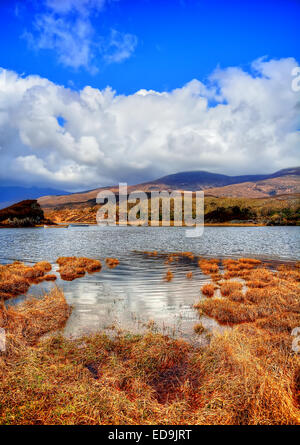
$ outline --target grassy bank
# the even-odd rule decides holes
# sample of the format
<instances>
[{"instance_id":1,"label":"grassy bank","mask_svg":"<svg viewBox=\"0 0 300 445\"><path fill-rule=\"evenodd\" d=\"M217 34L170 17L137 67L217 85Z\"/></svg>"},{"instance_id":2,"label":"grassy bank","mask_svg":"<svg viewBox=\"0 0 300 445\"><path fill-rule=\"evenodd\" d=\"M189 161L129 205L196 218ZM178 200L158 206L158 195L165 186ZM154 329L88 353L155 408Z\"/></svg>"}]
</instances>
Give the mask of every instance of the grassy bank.
<instances>
[{"instance_id":1,"label":"grassy bank","mask_svg":"<svg viewBox=\"0 0 300 445\"><path fill-rule=\"evenodd\" d=\"M256 225L299 225L300 221L300 194L292 194L266 198L236 198L205 196L204 209L206 225L223 225L236 226L245 225L249 226ZM43 208L45 215L48 219L57 223L65 224L74 222L79 223L83 223L96 224L96 214L100 207L95 200L90 203L67 204L55 207ZM170 210L170 217L171 223L174 219L173 202L171 199ZM151 215L150 210L151 206L148 202L149 210L149 219L148 224L151 225ZM194 199L193 204L193 210L195 214L196 205ZM160 210L160 222L162 218L162 214ZM117 207L117 221L118 219L118 205ZM128 208L133 207L132 203Z\"/></svg>"},{"instance_id":2,"label":"grassy bank","mask_svg":"<svg viewBox=\"0 0 300 445\"><path fill-rule=\"evenodd\" d=\"M113 339L101 332L71 340L56 333L49 336L43 336L63 326L71 312L61 290L55 289L42 299L29 301L15 307L0 307L0 326L6 330L6 352L0 353L0 424L300 424L300 357L292 348L291 330L300 324L299 267L280 267L275 273L254 260L224 260L225 271L222 275L217 260L199 260L199 267L213 278L211 286L202 290L207 297L199 302L197 309L232 327L222 334L214 334L208 346L195 347L179 339L172 338L150 331L142 335L116 333ZM243 279L243 285L237 283L236 278ZM219 288L221 297L215 294Z\"/></svg>"}]
</instances>

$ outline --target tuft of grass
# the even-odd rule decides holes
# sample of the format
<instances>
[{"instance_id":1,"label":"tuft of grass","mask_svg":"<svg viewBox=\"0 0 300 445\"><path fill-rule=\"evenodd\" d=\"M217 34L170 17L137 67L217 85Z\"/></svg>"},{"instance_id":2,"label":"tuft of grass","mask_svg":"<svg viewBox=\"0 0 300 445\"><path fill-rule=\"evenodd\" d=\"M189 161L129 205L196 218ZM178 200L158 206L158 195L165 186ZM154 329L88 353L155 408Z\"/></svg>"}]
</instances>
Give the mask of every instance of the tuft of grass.
<instances>
[{"instance_id":1,"label":"tuft of grass","mask_svg":"<svg viewBox=\"0 0 300 445\"><path fill-rule=\"evenodd\" d=\"M56 331L64 325L70 314L70 309L61 290L56 288L49 294L40 299L32 299L17 306L6 308L3 303L0 307L0 327L5 329L7 348L0 356L0 424L63 424L116 425L120 424L213 425L300 424L300 356L292 350L291 330L299 325L300 317L299 284L294 274L279 276L282 271L268 273L262 272L260 279L266 280L267 287L250 287L245 293L238 289L221 298L207 299L198 303L199 310L233 327L212 336L209 345L199 348L179 339L174 339L156 332L148 332L142 335L116 332L115 338L111 338L100 332L73 339L64 337ZM195 332L201 333L203 327L200 323L195 328ZM244 301L237 301L241 294ZM255 274L245 280L253 280ZM256 269L263 269L260 264Z\"/></svg>"},{"instance_id":2,"label":"tuft of grass","mask_svg":"<svg viewBox=\"0 0 300 445\"><path fill-rule=\"evenodd\" d=\"M73 339L65 338L58 333L39 339L46 332L55 331L64 324L70 312L62 292L56 289L52 295L12 308L0 307L0 327L5 327L7 339L7 351L0 356L0 424L87 424L91 425L146 424L188 424L234 424L299 424L299 382L300 358L291 351L290 330L298 320L272 315L273 319L261 319L259 326L255 323L245 323L225 332L213 336L208 346L198 348L178 339L173 339L158 333L148 332L142 335L132 334L117 334L113 339L100 332ZM203 330L203 325L194 328L200 334Z\"/></svg>"},{"instance_id":3,"label":"tuft of grass","mask_svg":"<svg viewBox=\"0 0 300 445\"><path fill-rule=\"evenodd\" d=\"M202 310L205 314L217 320L221 324L227 325L231 326L238 323L251 322L255 320L257 316L256 309L254 306L251 306L225 299L220 298L216 298L212 300L205 300L197 304L197 308Z\"/></svg>"},{"instance_id":4,"label":"tuft of grass","mask_svg":"<svg viewBox=\"0 0 300 445\"><path fill-rule=\"evenodd\" d=\"M28 344L35 344L38 338L46 333L63 327L71 312L71 310L66 301L63 292L59 288L54 287L49 294L44 295L42 299L32 298L28 299L20 305L6 307L3 303L0 307L0 326L8 332L8 352L10 349L10 341L14 342L17 339Z\"/></svg>"},{"instance_id":5,"label":"tuft of grass","mask_svg":"<svg viewBox=\"0 0 300 445\"><path fill-rule=\"evenodd\" d=\"M24 294L29 290L31 284L41 282L47 279L47 274L52 268L51 264L45 261L39 262L32 266L25 265L24 263L17 261L13 262L13 263L5 265L0 265L0 298L7 299L15 297L19 295Z\"/></svg>"},{"instance_id":6,"label":"tuft of grass","mask_svg":"<svg viewBox=\"0 0 300 445\"><path fill-rule=\"evenodd\" d=\"M207 297L213 297L215 291L215 287L214 284L210 284L210 283L202 286L201 290L203 295L205 295Z\"/></svg>"},{"instance_id":7,"label":"tuft of grass","mask_svg":"<svg viewBox=\"0 0 300 445\"><path fill-rule=\"evenodd\" d=\"M168 282L172 280L173 278L173 274L171 270L168 270L165 275L164 280Z\"/></svg>"},{"instance_id":8,"label":"tuft of grass","mask_svg":"<svg viewBox=\"0 0 300 445\"><path fill-rule=\"evenodd\" d=\"M197 323L194 327L194 332L199 335L203 334L205 331L205 329L203 325L201 324L203 323Z\"/></svg>"},{"instance_id":9,"label":"tuft of grass","mask_svg":"<svg viewBox=\"0 0 300 445\"><path fill-rule=\"evenodd\" d=\"M56 262L59 266L59 272L62 279L66 281L72 281L77 278L84 276L86 272L90 274L96 272L100 271L102 267L101 262L97 260L84 257L59 257Z\"/></svg>"},{"instance_id":10,"label":"tuft of grass","mask_svg":"<svg viewBox=\"0 0 300 445\"><path fill-rule=\"evenodd\" d=\"M115 258L106 258L106 265L110 268L114 268L118 266L119 264L119 260Z\"/></svg>"}]
</instances>

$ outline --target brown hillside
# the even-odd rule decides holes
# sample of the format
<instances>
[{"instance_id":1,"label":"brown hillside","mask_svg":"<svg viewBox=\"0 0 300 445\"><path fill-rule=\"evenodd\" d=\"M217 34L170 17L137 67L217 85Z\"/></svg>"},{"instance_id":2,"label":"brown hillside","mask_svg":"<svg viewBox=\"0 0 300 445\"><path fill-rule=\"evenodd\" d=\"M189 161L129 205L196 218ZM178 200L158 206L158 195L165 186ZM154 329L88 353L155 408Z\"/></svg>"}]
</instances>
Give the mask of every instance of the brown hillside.
<instances>
[{"instance_id":1,"label":"brown hillside","mask_svg":"<svg viewBox=\"0 0 300 445\"><path fill-rule=\"evenodd\" d=\"M300 193L300 176L289 176L273 178L255 182L248 182L221 187L211 188L207 189L207 194L216 196L217 197L234 197L257 198L261 198L280 195L287 194L295 194Z\"/></svg>"},{"instance_id":2,"label":"brown hillside","mask_svg":"<svg viewBox=\"0 0 300 445\"><path fill-rule=\"evenodd\" d=\"M4 209L0 209L0 226L19 226L28 227L43 223L45 219L44 218L44 213L41 207L36 200L25 200Z\"/></svg>"}]
</instances>

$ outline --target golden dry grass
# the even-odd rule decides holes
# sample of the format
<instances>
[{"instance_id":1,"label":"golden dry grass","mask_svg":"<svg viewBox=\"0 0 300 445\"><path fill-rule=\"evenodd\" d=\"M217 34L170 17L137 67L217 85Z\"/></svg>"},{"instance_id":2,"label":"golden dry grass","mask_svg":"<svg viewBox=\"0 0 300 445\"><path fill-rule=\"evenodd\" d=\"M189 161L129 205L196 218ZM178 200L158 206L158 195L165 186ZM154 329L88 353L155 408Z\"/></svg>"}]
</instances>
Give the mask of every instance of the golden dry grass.
<instances>
[{"instance_id":1,"label":"golden dry grass","mask_svg":"<svg viewBox=\"0 0 300 445\"><path fill-rule=\"evenodd\" d=\"M64 325L70 314L71 310L66 301L63 292L55 286L50 293L43 296L43 298L30 298L19 305L6 307L2 302L0 309L0 327L5 329L7 335L8 345L8 352L10 349L10 341L14 342L17 339L27 344L34 344L39 337L46 333L60 328Z\"/></svg>"},{"instance_id":2,"label":"golden dry grass","mask_svg":"<svg viewBox=\"0 0 300 445\"><path fill-rule=\"evenodd\" d=\"M199 335L203 334L205 331L205 329L203 325L201 324L203 323L197 323L194 327L194 332Z\"/></svg>"},{"instance_id":3,"label":"golden dry grass","mask_svg":"<svg viewBox=\"0 0 300 445\"><path fill-rule=\"evenodd\" d=\"M101 262L97 260L84 257L59 257L56 262L59 266L59 272L62 279L66 281L72 281L77 278L84 276L86 272L90 274L96 272L100 271L102 267Z\"/></svg>"},{"instance_id":4,"label":"golden dry grass","mask_svg":"<svg viewBox=\"0 0 300 445\"><path fill-rule=\"evenodd\" d=\"M219 272L219 268L218 265L219 261L215 259L209 259L211 260L204 259L200 259L198 262L198 264L201 269L203 273L207 275L216 274Z\"/></svg>"},{"instance_id":5,"label":"golden dry grass","mask_svg":"<svg viewBox=\"0 0 300 445\"><path fill-rule=\"evenodd\" d=\"M119 264L119 260L115 258L106 258L106 263L107 267L112 268L114 268L118 266Z\"/></svg>"},{"instance_id":6,"label":"golden dry grass","mask_svg":"<svg viewBox=\"0 0 300 445\"><path fill-rule=\"evenodd\" d=\"M233 281L226 281L222 283L220 287L221 294L228 297L228 296L233 294L242 290L242 286L243 287L241 282Z\"/></svg>"},{"instance_id":7,"label":"golden dry grass","mask_svg":"<svg viewBox=\"0 0 300 445\"><path fill-rule=\"evenodd\" d=\"M0 298L7 299L15 297L22 294L25 294L33 283L38 283L49 279L49 275L46 275L52 268L51 264L45 261L39 262L32 266L28 266L21 262L17 261L6 265L0 265Z\"/></svg>"},{"instance_id":8,"label":"golden dry grass","mask_svg":"<svg viewBox=\"0 0 300 445\"><path fill-rule=\"evenodd\" d=\"M171 270L168 270L165 275L164 278L164 280L168 282L172 280L173 278L173 274Z\"/></svg>"},{"instance_id":9,"label":"golden dry grass","mask_svg":"<svg viewBox=\"0 0 300 445\"><path fill-rule=\"evenodd\" d=\"M204 296L205 295L207 297L213 297L215 290L215 286L213 284L209 283L202 286L201 290Z\"/></svg>"}]
</instances>

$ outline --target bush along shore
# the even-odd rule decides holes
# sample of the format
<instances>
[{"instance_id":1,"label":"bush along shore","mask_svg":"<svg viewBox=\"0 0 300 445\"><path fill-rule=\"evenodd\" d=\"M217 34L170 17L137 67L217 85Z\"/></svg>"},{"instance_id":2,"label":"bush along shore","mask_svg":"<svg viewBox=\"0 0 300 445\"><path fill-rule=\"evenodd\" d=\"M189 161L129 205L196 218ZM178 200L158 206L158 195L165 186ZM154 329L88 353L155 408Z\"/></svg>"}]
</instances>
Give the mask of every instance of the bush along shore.
<instances>
[{"instance_id":1,"label":"bush along shore","mask_svg":"<svg viewBox=\"0 0 300 445\"><path fill-rule=\"evenodd\" d=\"M101 331L74 339L64 337L59 331L67 321L71 311L62 291L56 287L47 295L38 299L29 298L17 306L0 305L0 327L5 331L6 343L0 354L0 424L227 424L300 424L300 356L293 344L292 330L300 325L299 264L271 269L256 259L220 260L199 259L199 266L203 272L211 277L211 283L202 287L202 296L196 306L200 319L194 330L202 336L201 318L203 314L216 319L228 329L210 336L210 342L205 346L194 346L178 338L172 338L150 330L140 335L118 332L111 338ZM166 258L169 263L177 261L179 253ZM65 267L69 260L60 260L60 267ZM79 263L79 269L88 265ZM189 259L192 253L184 253Z\"/></svg>"}]
</instances>

